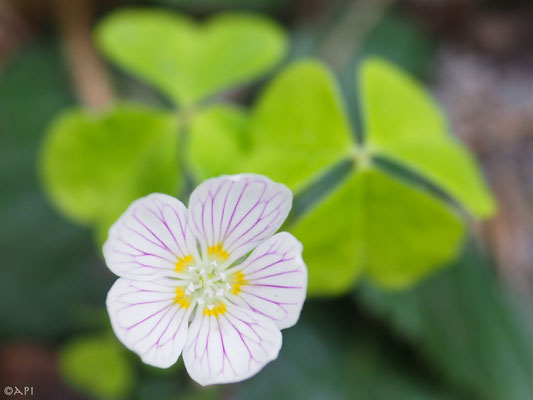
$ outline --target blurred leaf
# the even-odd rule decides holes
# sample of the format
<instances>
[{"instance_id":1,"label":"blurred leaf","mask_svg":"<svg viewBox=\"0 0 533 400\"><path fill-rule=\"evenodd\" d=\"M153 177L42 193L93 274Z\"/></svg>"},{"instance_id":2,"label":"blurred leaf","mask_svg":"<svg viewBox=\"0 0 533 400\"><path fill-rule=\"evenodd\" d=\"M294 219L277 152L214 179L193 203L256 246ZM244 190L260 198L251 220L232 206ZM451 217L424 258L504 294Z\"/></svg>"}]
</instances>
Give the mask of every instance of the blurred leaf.
<instances>
[{"instance_id":1,"label":"blurred leaf","mask_svg":"<svg viewBox=\"0 0 533 400\"><path fill-rule=\"evenodd\" d=\"M62 67L59 51L53 45L44 42L22 48L5 61L0 72L0 161L2 165L0 171L3 193L28 189L28 181L34 181L36 143L51 115L72 104L74 100L65 78L66 72ZM42 79L34 70L36 65L48 79ZM0 201L7 200L3 195Z\"/></svg>"},{"instance_id":2,"label":"blurred leaf","mask_svg":"<svg viewBox=\"0 0 533 400\"><path fill-rule=\"evenodd\" d=\"M354 73L368 57L380 57L387 60L405 71L418 77L425 77L431 67L434 60L437 46L434 38L428 28L419 23L415 15L409 15L409 13L402 12L401 8L395 7L389 2L380 1L374 7L368 3L374 12L385 12L379 19L368 33L364 36L362 41L354 46L351 42L345 44L346 50L352 53L350 60L338 74L339 81L345 97L348 110L354 122L358 134L364 132L360 105L362 101L360 94L360 83Z\"/></svg>"},{"instance_id":3,"label":"blurred leaf","mask_svg":"<svg viewBox=\"0 0 533 400\"><path fill-rule=\"evenodd\" d=\"M177 397L174 398L177 400L215 400L228 398L221 394L224 387L223 385L216 385L218 386L203 387L199 387L201 388L196 387L192 390L182 393ZM234 398L233 396L230 398Z\"/></svg>"},{"instance_id":4,"label":"blurred leaf","mask_svg":"<svg viewBox=\"0 0 533 400\"><path fill-rule=\"evenodd\" d=\"M296 223L292 231L304 245L303 255L309 270L309 294L334 294L347 290L361 273L365 273L381 286L393 288L406 287L430 272L442 267L456 257L464 232L464 228L458 216L447 206L431 196L415 188L398 181L376 170L366 169L355 173L313 210Z\"/></svg>"},{"instance_id":5,"label":"blurred leaf","mask_svg":"<svg viewBox=\"0 0 533 400\"><path fill-rule=\"evenodd\" d=\"M0 198L0 218L2 225L0 232L0 247L2 251L2 267L0 273L0 338L12 340L36 339L40 342L49 341L73 331L86 328L100 322L96 313L79 311L90 309L100 304L109 283L110 276L98 262L88 232L70 224L54 212L44 198L38 181L36 160L43 133L50 119L63 108L72 105L74 100L69 88L59 49L50 41L42 39L21 48L3 63L0 78L0 180L2 184L2 194Z\"/></svg>"},{"instance_id":6,"label":"blurred leaf","mask_svg":"<svg viewBox=\"0 0 533 400\"><path fill-rule=\"evenodd\" d=\"M311 179L311 176L347 155L353 145L349 125L344 112L341 99L334 79L321 63L309 60L295 63L284 70L267 86L254 107L251 123L253 153L248 164L248 170L268 175L273 179L284 183L293 188L298 188Z\"/></svg>"},{"instance_id":7,"label":"blurred leaf","mask_svg":"<svg viewBox=\"0 0 533 400\"><path fill-rule=\"evenodd\" d=\"M112 399L121 398L128 394L133 384L134 378L134 373L129 363L122 345L114 337L82 337L74 340L65 346L60 352L60 365L61 371L66 380L83 392L101 399Z\"/></svg>"},{"instance_id":8,"label":"blurred leaf","mask_svg":"<svg viewBox=\"0 0 533 400\"><path fill-rule=\"evenodd\" d=\"M342 303L329 301L318 303L307 302L299 323L293 328L283 331L283 345L278 359L265 367L260 373L241 384L238 399L268 400L272 399L283 400L297 399L316 400L374 399L379 400L438 400L450 399L459 400L458 396L450 396L433 382L430 377L416 370L416 365L403 358L394 342L387 338L380 337L378 328L368 329L368 324L358 319L355 310L346 306Z\"/></svg>"},{"instance_id":9,"label":"blurred leaf","mask_svg":"<svg viewBox=\"0 0 533 400\"><path fill-rule=\"evenodd\" d=\"M144 9L125 9L117 12L107 17L98 27L96 33L97 44L109 58L123 68L154 85L169 96L177 104L189 106L224 89L247 83L263 74L276 64L285 53L286 41L284 33L273 21L261 16L241 14L224 14L214 17L202 26L185 16L167 11Z\"/></svg>"},{"instance_id":10,"label":"blurred leaf","mask_svg":"<svg viewBox=\"0 0 533 400\"><path fill-rule=\"evenodd\" d=\"M229 8L248 9L266 10L290 8L290 6L297 0L152 0L153 2L167 5L185 7L196 10L200 9L202 11L206 9L213 10L217 10Z\"/></svg>"},{"instance_id":11,"label":"blurred leaf","mask_svg":"<svg viewBox=\"0 0 533 400\"><path fill-rule=\"evenodd\" d=\"M245 136L248 125L248 117L245 110L239 107L226 104L217 104L201 111L193 116L190 128L189 143L189 164L194 169L196 180L200 182L208 178L225 174L232 174L242 172L242 167L246 147Z\"/></svg>"},{"instance_id":12,"label":"blurred leaf","mask_svg":"<svg viewBox=\"0 0 533 400\"><path fill-rule=\"evenodd\" d=\"M389 7L387 11L367 35L359 49L359 55L353 60L356 61L371 57L378 57L383 58L411 74L418 76L425 76L435 58L435 54L438 47L437 39L433 35L430 28L420 23L417 17L396 7ZM349 74L353 78L353 64Z\"/></svg>"},{"instance_id":13,"label":"blurred leaf","mask_svg":"<svg viewBox=\"0 0 533 400\"><path fill-rule=\"evenodd\" d=\"M466 148L449 136L445 120L439 109L421 86L409 77L386 62L376 59L369 59L361 66L360 73L366 130L366 139L371 151L382 154L402 163L435 182L466 206L471 213L479 217L488 217L494 212L495 206L493 199L485 184L472 155Z\"/></svg>"},{"instance_id":14,"label":"blurred leaf","mask_svg":"<svg viewBox=\"0 0 533 400\"><path fill-rule=\"evenodd\" d=\"M443 271L409 291L392 293L384 291L365 285L357 291L358 297L369 310L388 324L398 333L419 349L425 358L452 384L467 389L471 394L470 398L493 400L519 400L533 398L533 348L531 323L509 298L499 285L489 268L476 251L470 250L456 266Z\"/></svg>"},{"instance_id":15,"label":"blurred leaf","mask_svg":"<svg viewBox=\"0 0 533 400\"><path fill-rule=\"evenodd\" d=\"M350 129L334 81L321 64L311 61L294 63L286 69L268 86L253 109L251 124L253 149L246 169L271 176L275 180L283 182L305 194L296 205L305 203L307 208L318 203L309 216L299 209L303 216L292 230L304 244L304 255L310 270L309 293L332 294L346 291L361 273L366 273L381 285L395 288L404 287L451 261L457 254L464 231L462 223L452 210L431 195L420 191L412 181L400 183L384 174L373 171L354 175L345 185L333 192L319 193L313 189L326 170L344 159L352 159L362 162L370 156L363 150L358 150L350 135ZM444 132L444 123L435 107L428 104L421 89L417 87L418 92L402 99L403 103L422 110L422 118L414 112L397 115L388 111L393 107L385 100L368 102L370 147L374 150L380 138L388 137L383 143L410 143L404 137L420 139L419 132ZM427 166L437 165L434 169L466 194L481 192L477 197L490 196L485 189L472 161L468 159L458 167L463 168L469 167L471 174L450 167L451 172L445 169L446 165L454 162L459 151L465 154L466 150L453 148L449 140L438 148L439 155L432 157L426 153L412 155L414 159L428 158ZM385 85L375 92L385 99L394 86ZM316 193L317 201L307 201L310 193ZM367 71L373 64L368 62L364 67ZM402 160L408 166L411 159Z\"/></svg>"},{"instance_id":16,"label":"blurred leaf","mask_svg":"<svg viewBox=\"0 0 533 400\"><path fill-rule=\"evenodd\" d=\"M59 210L72 219L81 223L93 224L100 230L103 240L108 228L133 200L153 192L175 193L178 181L176 147L177 126L175 117L171 114L133 105L121 105L100 114L77 109L64 112L53 123L44 142L41 167L44 187Z\"/></svg>"}]
</instances>

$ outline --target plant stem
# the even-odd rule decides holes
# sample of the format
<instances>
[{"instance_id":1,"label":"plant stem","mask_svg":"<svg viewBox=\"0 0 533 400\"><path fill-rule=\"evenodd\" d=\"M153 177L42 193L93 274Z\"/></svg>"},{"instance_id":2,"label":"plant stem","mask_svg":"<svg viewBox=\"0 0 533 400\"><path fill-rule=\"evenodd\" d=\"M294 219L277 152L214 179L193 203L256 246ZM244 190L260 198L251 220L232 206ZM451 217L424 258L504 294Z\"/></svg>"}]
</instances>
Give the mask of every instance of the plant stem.
<instances>
[{"instance_id":1,"label":"plant stem","mask_svg":"<svg viewBox=\"0 0 533 400\"><path fill-rule=\"evenodd\" d=\"M65 54L78 99L81 103L90 107L99 108L107 105L112 101L114 96L110 87L106 70L93 45L91 27L92 12L91 1L87 0L53 0L52 4L59 24L64 46Z\"/></svg>"},{"instance_id":2,"label":"plant stem","mask_svg":"<svg viewBox=\"0 0 533 400\"><path fill-rule=\"evenodd\" d=\"M187 199L194 188L195 182L192 172L189 168L187 158L187 151L190 138L191 120L195 110L188 108L183 108L178 114L178 138L177 143L178 147L177 152L177 166L178 170L182 175L184 179L183 185L178 190L177 197L181 199Z\"/></svg>"}]
</instances>

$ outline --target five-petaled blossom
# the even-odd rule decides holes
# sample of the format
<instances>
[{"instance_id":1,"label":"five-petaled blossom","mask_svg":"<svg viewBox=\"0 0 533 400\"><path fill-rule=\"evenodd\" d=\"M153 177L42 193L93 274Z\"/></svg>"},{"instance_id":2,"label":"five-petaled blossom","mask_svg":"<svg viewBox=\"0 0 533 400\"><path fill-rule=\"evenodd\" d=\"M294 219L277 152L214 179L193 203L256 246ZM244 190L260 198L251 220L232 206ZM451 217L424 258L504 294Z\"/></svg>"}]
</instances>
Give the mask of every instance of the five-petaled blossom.
<instances>
[{"instance_id":1,"label":"five-petaled blossom","mask_svg":"<svg viewBox=\"0 0 533 400\"><path fill-rule=\"evenodd\" d=\"M307 270L302 258L302 245L288 232L275 233L287 217L292 205L292 193L288 188L263 176L250 173L209 179L198 186L191 195L188 209L176 198L162 194L153 194L135 201L113 225L103 249L105 260L110 270L120 277L110 289L107 299L107 307L115 334L130 349L139 354L145 363L163 368L173 365L181 353L189 376L202 385L240 381L254 375L267 363L277 358L282 340L280 330L294 325L298 319L305 298L307 283Z\"/></svg>"}]
</instances>

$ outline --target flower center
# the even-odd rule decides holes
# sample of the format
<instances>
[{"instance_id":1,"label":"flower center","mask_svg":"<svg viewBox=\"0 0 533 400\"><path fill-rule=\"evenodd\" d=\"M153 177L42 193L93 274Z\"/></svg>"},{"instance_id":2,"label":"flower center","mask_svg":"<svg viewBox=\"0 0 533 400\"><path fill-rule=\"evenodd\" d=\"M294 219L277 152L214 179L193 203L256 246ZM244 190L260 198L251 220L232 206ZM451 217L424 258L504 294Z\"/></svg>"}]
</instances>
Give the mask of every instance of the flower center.
<instances>
[{"instance_id":1,"label":"flower center","mask_svg":"<svg viewBox=\"0 0 533 400\"><path fill-rule=\"evenodd\" d=\"M216 261L211 261L188 266L184 276L186 283L184 295L189 297L191 302L196 303L201 306L205 306L208 310L213 310L217 304L221 303L226 296L233 288L229 281L230 278L224 270Z\"/></svg>"}]
</instances>

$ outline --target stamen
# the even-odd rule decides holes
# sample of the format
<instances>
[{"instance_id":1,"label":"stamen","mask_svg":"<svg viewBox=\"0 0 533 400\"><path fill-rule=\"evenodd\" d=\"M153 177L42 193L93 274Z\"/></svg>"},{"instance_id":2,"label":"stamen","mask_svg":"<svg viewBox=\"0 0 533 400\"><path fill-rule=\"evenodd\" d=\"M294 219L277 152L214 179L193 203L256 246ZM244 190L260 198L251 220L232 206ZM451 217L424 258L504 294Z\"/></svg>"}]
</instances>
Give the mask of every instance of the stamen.
<instances>
[{"instance_id":1,"label":"stamen","mask_svg":"<svg viewBox=\"0 0 533 400\"><path fill-rule=\"evenodd\" d=\"M218 271L219 264L222 260L219 258L202 263L184 266L188 270L186 286L181 289L184 296L190 296L189 298L201 307L205 307L205 312L209 312L209 315L218 315L224 312L221 307L219 310L219 302L223 301L228 292L235 292L236 286L238 290L245 283L244 279L244 275L229 274L225 271Z\"/></svg>"},{"instance_id":2,"label":"stamen","mask_svg":"<svg viewBox=\"0 0 533 400\"><path fill-rule=\"evenodd\" d=\"M225 250L224 249L222 243L213 246L209 246L207 250L208 254L209 255L211 259L215 259L217 260L224 261L229 258L229 253Z\"/></svg>"}]
</instances>

